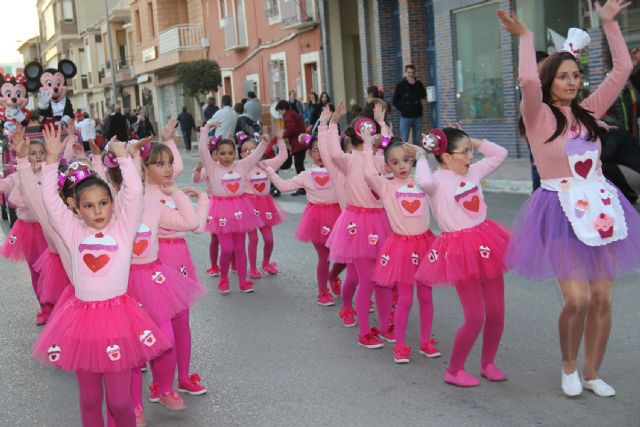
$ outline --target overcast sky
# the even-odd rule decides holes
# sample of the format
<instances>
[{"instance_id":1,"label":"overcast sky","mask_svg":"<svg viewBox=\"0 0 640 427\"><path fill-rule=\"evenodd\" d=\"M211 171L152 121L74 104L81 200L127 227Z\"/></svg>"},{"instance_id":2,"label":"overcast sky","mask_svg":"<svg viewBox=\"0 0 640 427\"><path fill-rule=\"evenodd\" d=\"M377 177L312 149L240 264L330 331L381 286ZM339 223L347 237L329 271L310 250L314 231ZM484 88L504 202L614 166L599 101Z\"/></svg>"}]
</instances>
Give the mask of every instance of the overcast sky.
<instances>
[{"instance_id":1,"label":"overcast sky","mask_svg":"<svg viewBox=\"0 0 640 427\"><path fill-rule=\"evenodd\" d=\"M0 24L0 63L5 63L22 62L22 57L16 48L23 42L38 34L38 18L36 10L36 0L0 0L0 8L3 12L2 24ZM15 42L20 39L22 42Z\"/></svg>"}]
</instances>

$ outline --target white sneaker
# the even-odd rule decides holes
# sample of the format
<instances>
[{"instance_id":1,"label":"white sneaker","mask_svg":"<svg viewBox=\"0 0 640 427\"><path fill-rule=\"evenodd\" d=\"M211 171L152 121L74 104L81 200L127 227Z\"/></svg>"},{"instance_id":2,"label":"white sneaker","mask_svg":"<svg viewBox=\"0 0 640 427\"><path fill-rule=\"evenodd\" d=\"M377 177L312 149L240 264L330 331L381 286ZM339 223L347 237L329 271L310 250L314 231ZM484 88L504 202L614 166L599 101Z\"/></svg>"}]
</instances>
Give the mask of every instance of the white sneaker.
<instances>
[{"instance_id":1,"label":"white sneaker","mask_svg":"<svg viewBox=\"0 0 640 427\"><path fill-rule=\"evenodd\" d=\"M570 397L574 397L579 395L582 393L583 389L577 370L572 373L567 375L562 370L562 389L565 394Z\"/></svg>"},{"instance_id":2,"label":"white sneaker","mask_svg":"<svg viewBox=\"0 0 640 427\"><path fill-rule=\"evenodd\" d=\"M612 397L616 395L615 389L608 384L604 381L599 378L597 379L588 381L584 380L582 384L584 388L591 391L595 394L602 397Z\"/></svg>"}]
</instances>

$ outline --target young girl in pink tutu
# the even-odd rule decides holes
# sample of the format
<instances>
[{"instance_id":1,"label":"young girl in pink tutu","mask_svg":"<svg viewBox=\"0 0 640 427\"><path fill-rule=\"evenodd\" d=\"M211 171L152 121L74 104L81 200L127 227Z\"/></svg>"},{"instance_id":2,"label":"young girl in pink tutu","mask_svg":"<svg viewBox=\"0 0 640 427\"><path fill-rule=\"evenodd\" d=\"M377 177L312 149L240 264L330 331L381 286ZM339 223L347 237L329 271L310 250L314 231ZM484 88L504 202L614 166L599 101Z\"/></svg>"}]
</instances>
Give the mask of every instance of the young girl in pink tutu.
<instances>
[{"instance_id":1,"label":"young girl in pink tutu","mask_svg":"<svg viewBox=\"0 0 640 427\"><path fill-rule=\"evenodd\" d=\"M288 215L283 211L270 194L270 180L259 167L256 166L245 175L245 186L246 196L250 201L255 211L257 211L264 224L259 229L262 236L264 246L263 251L262 270L271 275L277 274L277 264L270 261L274 246L273 233L273 227L287 219ZM249 277L257 279L262 276L257 269L257 253L258 237L257 230L250 230L248 234ZM286 160L288 151L283 138L283 131L280 127L276 131L278 153L276 157L263 161L266 165L277 171ZM245 159L254 152L258 144L242 132L238 132L236 136L237 141L240 146L240 158Z\"/></svg>"},{"instance_id":2,"label":"young girl in pink tutu","mask_svg":"<svg viewBox=\"0 0 640 427\"><path fill-rule=\"evenodd\" d=\"M199 148L201 160L207 172L207 176L213 195L206 231L217 234L221 247L221 256L220 260L221 276L217 289L224 294L229 293L229 282L228 275L232 254L235 260L239 279L240 290L245 293L254 292L253 282L247 280L246 276L247 272L245 243L245 234L260 227L265 223L256 215L252 203L244 196L245 188L244 177L255 167L265 152L269 142L264 137L253 153L244 159L235 160L236 150L234 141L227 139L217 141L214 149L218 161L214 161L208 148L209 142L209 131L213 125L209 124L201 129Z\"/></svg>"},{"instance_id":3,"label":"young girl in pink tutu","mask_svg":"<svg viewBox=\"0 0 640 427\"><path fill-rule=\"evenodd\" d=\"M39 276L35 268L36 262L42 255L47 247L47 242L37 218L27 205L20 185L18 185L19 175L15 173L8 177L0 180L0 193L9 193L8 201L17 207L17 220L11 229L0 250L0 255L13 262L26 261L30 271L33 290L40 306L40 312L37 313L36 320L37 325L45 324L52 308L38 298L39 292L38 288ZM44 145L41 141L34 140L29 143L27 158L31 166L32 172L37 176L37 181L41 181L41 166L44 161L46 153Z\"/></svg>"},{"instance_id":4,"label":"young girl in pink tutu","mask_svg":"<svg viewBox=\"0 0 640 427\"><path fill-rule=\"evenodd\" d=\"M508 242L508 232L504 226L487 218L487 209L480 184L482 179L497 169L507 156L507 150L489 141L470 138L464 131L454 128L446 128L442 131L437 128L424 138L426 148L434 153L441 167L432 175L423 151L419 150L416 177L418 185L430 198L432 214L438 223L441 233L432 245L416 276L418 282L428 286L446 285L455 287L464 313L464 323L457 332L449 364L445 374L445 382L459 386L466 387L479 385L479 381L464 370L464 363L480 331L484 328L481 367L481 375L492 381L502 381L506 376L493 364L504 326L504 257ZM472 164L474 149L486 156L483 160Z\"/></svg>"},{"instance_id":5,"label":"young girl in pink tutu","mask_svg":"<svg viewBox=\"0 0 640 427\"><path fill-rule=\"evenodd\" d=\"M359 322L359 335L358 344L366 348L381 348L384 344L378 339L378 335L390 342L394 342L393 331L387 328L392 303L385 290L376 288L375 293L380 323L381 332L371 327L368 318L371 294L374 290L372 279L373 268L378 257L381 244L389 234L391 230L379 196L367 186L364 177L364 161L362 132L374 133L380 125L367 118L361 117L354 120L352 124L354 131L352 141L353 151L349 154L341 151L339 138L327 142L326 149L337 167L341 168L345 174L347 206L336 222L327 241L330 252L330 259L335 262L353 263L357 274L359 291L356 296L356 310ZM331 125L334 127L346 110L342 102L337 108ZM376 156L376 167L380 172L384 172L384 160L382 156ZM320 143L320 151L324 148Z\"/></svg>"},{"instance_id":6,"label":"young girl in pink tutu","mask_svg":"<svg viewBox=\"0 0 640 427\"><path fill-rule=\"evenodd\" d=\"M393 286L397 287L399 297L394 317L395 335L396 342L393 354L395 363L409 363L411 348L405 345L407 323L413 300L415 277L417 271L435 237L429 227L428 200L410 175L416 153L416 147L404 143L396 137L385 142L384 157L387 169L394 175L391 180L380 174L374 163L373 140L370 135L363 134L364 144L364 171L367 184L379 195L382 201L393 232L383 241L373 273L373 281L391 294ZM420 283L416 288L420 307L421 340L420 345L421 352L430 357L436 357L441 355L430 340L433 315L433 306L431 289Z\"/></svg>"},{"instance_id":7,"label":"young girl in pink tutu","mask_svg":"<svg viewBox=\"0 0 640 427\"><path fill-rule=\"evenodd\" d=\"M205 271L209 276L216 277L220 275L220 269L218 264L219 246L219 242L216 233L210 233L209 255L211 266ZM212 194L210 186L208 183L206 172L201 162L198 162L192 173L192 181L195 183L207 182L207 192L211 204L212 198ZM217 143L218 137L211 137L208 144L210 153L214 154L215 143L211 139L214 139ZM213 161L217 161L215 157Z\"/></svg>"},{"instance_id":8,"label":"young girl in pink tutu","mask_svg":"<svg viewBox=\"0 0 640 427\"><path fill-rule=\"evenodd\" d=\"M567 396L578 396L585 388L604 398L615 395L615 389L599 377L599 370L604 358L611 325L613 283L619 275L637 270L640 265L640 216L616 187L604 179L600 162L601 130L596 121L606 113L624 87L633 67L624 39L616 20L617 14L631 3L618 0L609 0L602 6L596 1L595 7L611 53L613 68L604 80L587 98L580 102L576 97L580 84L580 62L576 55L589 41L588 33L571 28L564 49L548 56L538 73L535 59L534 36L516 16L497 12L503 28L519 37L519 77L522 96L521 109L522 117L521 132L525 134L542 180L542 187L534 192L516 216L507 256L507 264L515 272L533 280L556 278L564 300L559 322L560 344L562 356L561 388ZM583 335L585 339L585 356L582 382L578 373L577 359Z\"/></svg>"},{"instance_id":9,"label":"young girl in pink tutu","mask_svg":"<svg viewBox=\"0 0 640 427\"><path fill-rule=\"evenodd\" d=\"M135 426L135 415L130 393L132 370L166 351L171 345L155 323L126 291L134 239L142 213L142 188L137 172L122 143L111 143L111 149L118 158L125 179L116 207L108 185L87 168L78 168L73 175L75 181L74 196L75 215L58 196L58 159L64 147L60 140L60 129L45 129L44 134L47 147L47 163L43 168L43 200L51 223L71 253L71 279L75 286L75 294L58 307L34 345L34 355L41 363L76 373L79 387L81 413L84 426L103 426L104 422L102 413L103 397L106 393L107 408L118 426Z\"/></svg>"},{"instance_id":10,"label":"young girl in pink tutu","mask_svg":"<svg viewBox=\"0 0 640 427\"><path fill-rule=\"evenodd\" d=\"M159 232L161 228L174 231L187 231L196 229L199 225L198 216L188 196L178 188L174 181L174 155L170 147L171 143L168 139L169 144L153 143L144 145L139 153L144 173L144 206L142 220L138 228L133 245L133 255L129 283L129 291L143 306L152 319L157 323L165 335L170 338L175 347L152 362L153 384L149 400L153 402L158 402L170 410L176 411L185 409L184 401L173 390L177 359L177 342L181 343L181 354L190 353L190 340L184 335L189 333L188 326L188 309L205 294L206 288L197 281L195 277L190 277L162 261L159 257ZM199 198L199 206L206 204L206 196L197 190L185 189L186 193ZM177 334L173 327L174 323L180 327ZM138 386L138 378L134 378L134 386ZM175 207L168 203L168 196ZM181 334L176 342L175 337Z\"/></svg>"},{"instance_id":11,"label":"young girl in pink tutu","mask_svg":"<svg viewBox=\"0 0 640 427\"><path fill-rule=\"evenodd\" d=\"M310 170L306 170L287 181L279 177L272 166L266 161L258 164L265 171L275 186L282 192L292 192L301 188L306 190L307 204L301 218L294 236L298 240L312 243L318 255L318 259L316 271L318 291L316 302L324 306L331 306L335 304L331 293L328 288L329 272L330 263L329 258L329 250L326 246L326 241L341 211L337 201L336 193L332 182L320 156L317 142L310 136L304 142L308 147L313 166Z\"/></svg>"}]
</instances>

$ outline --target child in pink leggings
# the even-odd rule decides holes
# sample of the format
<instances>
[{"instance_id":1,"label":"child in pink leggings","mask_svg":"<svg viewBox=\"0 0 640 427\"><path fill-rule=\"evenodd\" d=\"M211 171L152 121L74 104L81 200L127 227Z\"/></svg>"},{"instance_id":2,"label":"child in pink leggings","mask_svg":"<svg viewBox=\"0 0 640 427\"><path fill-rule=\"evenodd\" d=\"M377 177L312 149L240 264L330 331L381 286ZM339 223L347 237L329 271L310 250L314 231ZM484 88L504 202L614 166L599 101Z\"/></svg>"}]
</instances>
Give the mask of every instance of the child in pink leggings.
<instances>
[{"instance_id":1,"label":"child in pink leggings","mask_svg":"<svg viewBox=\"0 0 640 427\"><path fill-rule=\"evenodd\" d=\"M502 381L506 376L494 365L494 359L499 346L504 324L504 257L508 242L508 231L500 224L486 218L487 209L480 186L481 180L495 170L507 157L507 150L489 141L473 139L460 129L446 128L442 131L436 129L424 138L425 147L433 152L441 167L432 176L425 156L418 160L416 176L418 184L430 197L432 211L442 233L435 241L417 273L416 280L429 286L444 285L454 285L461 303L465 320L457 333L445 379L447 383L463 387L478 386L480 381L465 371L464 366L466 359L479 333L484 328L481 367L481 375L492 381ZM474 150L478 150L486 158L472 165Z\"/></svg>"}]
</instances>

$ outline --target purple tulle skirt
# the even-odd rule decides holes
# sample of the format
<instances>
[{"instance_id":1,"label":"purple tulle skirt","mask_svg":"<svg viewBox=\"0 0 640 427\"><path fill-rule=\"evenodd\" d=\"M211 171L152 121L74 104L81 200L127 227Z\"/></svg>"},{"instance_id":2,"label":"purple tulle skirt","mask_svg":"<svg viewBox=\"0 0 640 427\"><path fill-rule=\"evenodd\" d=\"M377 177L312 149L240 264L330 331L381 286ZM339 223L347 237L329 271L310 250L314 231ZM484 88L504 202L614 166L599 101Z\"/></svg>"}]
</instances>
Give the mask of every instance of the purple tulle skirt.
<instances>
[{"instance_id":1,"label":"purple tulle skirt","mask_svg":"<svg viewBox=\"0 0 640 427\"><path fill-rule=\"evenodd\" d=\"M556 192L540 188L534 192L527 202L522 206L515 219L506 256L506 266L514 273L533 280L553 279L586 281L613 280L618 276L636 270L640 267L640 216L623 195L618 191L618 196L625 214L628 232L628 236L624 239L603 246L593 247L582 243L576 236L562 209Z\"/></svg>"}]
</instances>

